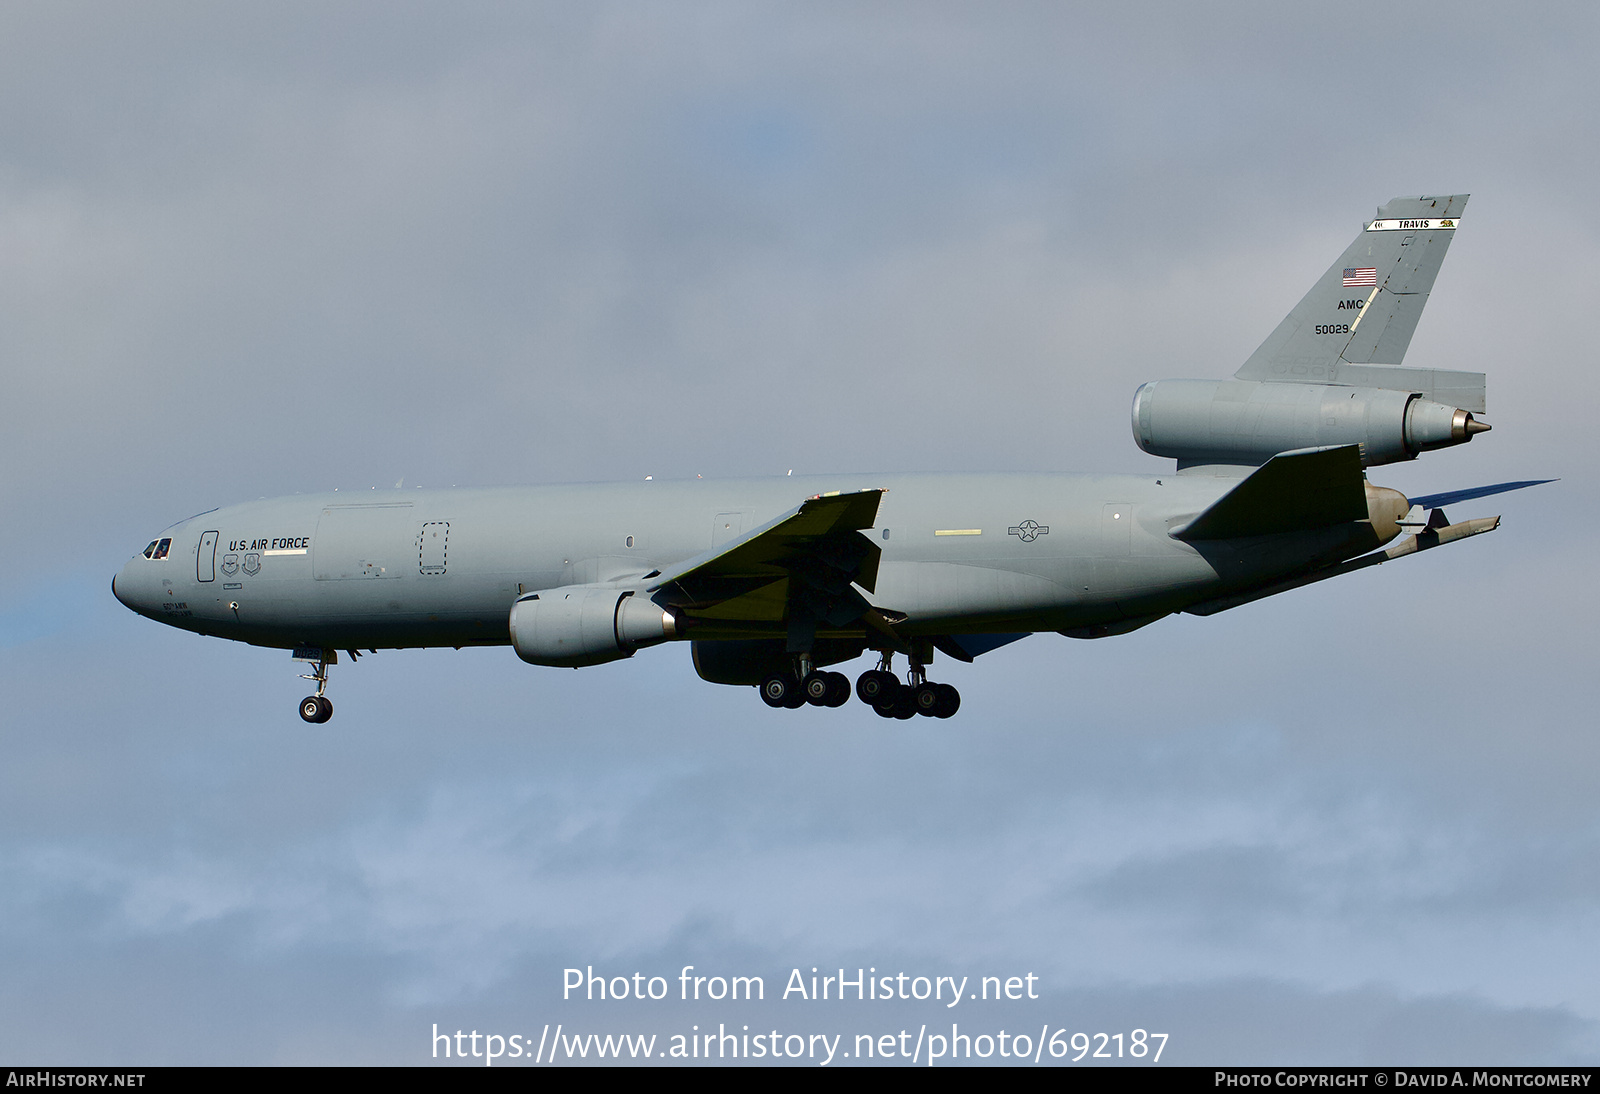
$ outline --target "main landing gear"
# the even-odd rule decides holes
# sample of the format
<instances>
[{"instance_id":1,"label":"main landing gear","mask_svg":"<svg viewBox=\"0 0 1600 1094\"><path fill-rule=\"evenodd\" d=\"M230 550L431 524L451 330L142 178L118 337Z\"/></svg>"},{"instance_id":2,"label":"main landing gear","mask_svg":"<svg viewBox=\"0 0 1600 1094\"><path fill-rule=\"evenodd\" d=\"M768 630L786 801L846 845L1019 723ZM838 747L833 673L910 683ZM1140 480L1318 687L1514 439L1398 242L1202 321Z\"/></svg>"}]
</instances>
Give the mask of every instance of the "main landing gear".
<instances>
[{"instance_id":1,"label":"main landing gear","mask_svg":"<svg viewBox=\"0 0 1600 1094\"><path fill-rule=\"evenodd\" d=\"M902 683L891 670L890 655L885 654L876 669L863 673L857 682L856 691L858 698L872 707L880 717L906 719L918 714L944 719L953 716L961 706L959 692L951 685L928 681L921 661L913 656L907 683Z\"/></svg>"},{"instance_id":2,"label":"main landing gear","mask_svg":"<svg viewBox=\"0 0 1600 1094\"><path fill-rule=\"evenodd\" d=\"M808 703L815 706L839 707L848 702L851 690L850 680L843 673L815 670L809 670L802 675L775 673L767 677L760 686L762 698L770 707L796 709Z\"/></svg>"},{"instance_id":3,"label":"main landing gear","mask_svg":"<svg viewBox=\"0 0 1600 1094\"><path fill-rule=\"evenodd\" d=\"M891 669L891 655L884 654L877 668L862 673L854 688L857 697L884 718L908 719L918 714L947 719L957 712L961 702L958 690L950 685L928 681L921 661L913 657L907 683L902 683ZM769 707L795 709L803 705L838 707L848 702L851 689L848 678L843 673L812 670L806 660L799 660L795 673L773 673L760 684L761 697Z\"/></svg>"},{"instance_id":4,"label":"main landing gear","mask_svg":"<svg viewBox=\"0 0 1600 1094\"><path fill-rule=\"evenodd\" d=\"M313 681L318 685L316 693L303 699L300 703L299 714L305 722L317 724L326 723L333 715L333 705L325 695L328 680L327 671L329 666L337 662L337 654L335 650L318 650L313 673L301 674L301 678ZM296 655L307 651L296 650Z\"/></svg>"}]
</instances>

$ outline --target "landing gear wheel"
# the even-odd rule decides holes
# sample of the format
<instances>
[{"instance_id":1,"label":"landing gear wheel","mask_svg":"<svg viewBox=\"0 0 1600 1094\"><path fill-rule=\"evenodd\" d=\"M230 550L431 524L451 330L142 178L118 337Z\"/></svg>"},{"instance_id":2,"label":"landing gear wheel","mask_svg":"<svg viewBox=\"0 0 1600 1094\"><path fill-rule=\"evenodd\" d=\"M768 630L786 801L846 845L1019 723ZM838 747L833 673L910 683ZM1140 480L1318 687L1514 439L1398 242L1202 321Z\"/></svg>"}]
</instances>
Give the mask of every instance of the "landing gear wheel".
<instances>
[{"instance_id":1,"label":"landing gear wheel","mask_svg":"<svg viewBox=\"0 0 1600 1094\"><path fill-rule=\"evenodd\" d=\"M336 650L319 648L312 651L317 657L314 672L307 674L301 674L301 678L309 680L317 685L317 693L302 700L300 706L300 715L305 722L318 724L327 722L331 718L333 711L332 703L324 695L327 686L329 666L337 662ZM310 655L303 657L298 647L295 651L295 660L307 660Z\"/></svg>"},{"instance_id":2,"label":"landing gear wheel","mask_svg":"<svg viewBox=\"0 0 1600 1094\"><path fill-rule=\"evenodd\" d=\"M934 686L939 696L939 701L933 712L935 717L943 719L951 717L958 711L961 702L958 690L952 685L940 683Z\"/></svg>"},{"instance_id":3,"label":"landing gear wheel","mask_svg":"<svg viewBox=\"0 0 1600 1094\"><path fill-rule=\"evenodd\" d=\"M829 678L829 693L825 706L836 708L847 704L851 695L852 687L849 679L845 674L837 672L831 672L827 674Z\"/></svg>"},{"instance_id":4,"label":"landing gear wheel","mask_svg":"<svg viewBox=\"0 0 1600 1094\"><path fill-rule=\"evenodd\" d=\"M911 689L898 685L894 691L874 705L875 711L881 716L903 720L911 718L917 713Z\"/></svg>"},{"instance_id":5,"label":"landing gear wheel","mask_svg":"<svg viewBox=\"0 0 1600 1094\"><path fill-rule=\"evenodd\" d=\"M898 688L899 680L891 673L880 669L864 672L858 679L855 689L858 698L869 705L874 705Z\"/></svg>"},{"instance_id":6,"label":"landing gear wheel","mask_svg":"<svg viewBox=\"0 0 1600 1094\"><path fill-rule=\"evenodd\" d=\"M763 681L759 689L763 700L769 707L781 708L790 706L790 700L799 694L798 682L792 677L782 674L772 674Z\"/></svg>"},{"instance_id":7,"label":"landing gear wheel","mask_svg":"<svg viewBox=\"0 0 1600 1094\"><path fill-rule=\"evenodd\" d=\"M938 689L939 685L928 682L919 685L912 690L912 699L916 713L926 716L934 716L941 703L941 697Z\"/></svg>"},{"instance_id":8,"label":"landing gear wheel","mask_svg":"<svg viewBox=\"0 0 1600 1094\"><path fill-rule=\"evenodd\" d=\"M815 706L827 706L833 687L831 680L831 673L820 671L813 671L806 676L802 682L802 688L805 697L805 701Z\"/></svg>"}]
</instances>

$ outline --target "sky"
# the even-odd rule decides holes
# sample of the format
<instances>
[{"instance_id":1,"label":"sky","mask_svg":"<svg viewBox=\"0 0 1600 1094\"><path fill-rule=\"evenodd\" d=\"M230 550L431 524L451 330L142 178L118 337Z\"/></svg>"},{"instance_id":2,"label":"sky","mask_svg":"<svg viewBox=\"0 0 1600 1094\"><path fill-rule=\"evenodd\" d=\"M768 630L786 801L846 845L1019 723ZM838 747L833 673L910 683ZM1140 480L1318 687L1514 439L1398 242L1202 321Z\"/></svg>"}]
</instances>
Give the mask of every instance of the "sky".
<instances>
[{"instance_id":1,"label":"sky","mask_svg":"<svg viewBox=\"0 0 1600 1094\"><path fill-rule=\"evenodd\" d=\"M0 7L0 494L9 521L0 586L0 1061L31 1064L438 1063L433 1032L681 1034L722 1026L833 1036L929 1030L1167 1033L1162 1062L1192 1064L1592 1063L1600 1049L1600 745L1595 724L1595 301L1600 250L1588 189L1600 168L1600 15L1589 5L864 3L119 5L19 2ZM751 689L704 684L676 644L577 673L529 667L504 648L386 652L333 669L329 725L300 722L298 668L283 654L161 628L111 599L110 576L164 526L216 505L328 489L930 470L1166 471L1130 440L1128 402L1144 380L1230 375L1389 197L1470 192L1473 196L1405 363L1488 373L1490 435L1371 477L1412 495L1516 479L1561 481L1452 509L1452 518L1505 515L1496 534L1228 612L1091 642L1043 634L936 674L962 689L956 719L885 722L865 707L769 712ZM780 999L793 969L1036 979L1037 1000L961 1003ZM562 1000L566 968L668 980L661 1002ZM677 999L683 966L707 976L763 976L767 999L740 1004Z\"/></svg>"}]
</instances>

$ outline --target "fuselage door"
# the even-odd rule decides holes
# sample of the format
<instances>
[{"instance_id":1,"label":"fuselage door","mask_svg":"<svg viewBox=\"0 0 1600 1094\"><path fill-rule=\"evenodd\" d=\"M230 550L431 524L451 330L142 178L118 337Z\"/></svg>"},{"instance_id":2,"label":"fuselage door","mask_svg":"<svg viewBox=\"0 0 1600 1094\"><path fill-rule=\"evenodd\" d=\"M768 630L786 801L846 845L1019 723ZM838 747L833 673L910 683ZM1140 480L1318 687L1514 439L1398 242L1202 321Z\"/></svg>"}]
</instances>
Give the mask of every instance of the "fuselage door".
<instances>
[{"instance_id":1,"label":"fuselage door","mask_svg":"<svg viewBox=\"0 0 1600 1094\"><path fill-rule=\"evenodd\" d=\"M1099 555L1104 557L1121 559L1128 556L1130 547L1133 507L1131 503L1122 502L1103 504Z\"/></svg>"},{"instance_id":2,"label":"fuselage door","mask_svg":"<svg viewBox=\"0 0 1600 1094\"><path fill-rule=\"evenodd\" d=\"M1133 507L1131 503L1104 503L1093 563L1093 586L1096 597L1114 597L1125 594L1130 587L1130 571L1129 560Z\"/></svg>"},{"instance_id":3,"label":"fuselage door","mask_svg":"<svg viewBox=\"0 0 1600 1094\"><path fill-rule=\"evenodd\" d=\"M212 582L215 578L215 555L219 532L213 530L202 533L197 554L197 581L202 582Z\"/></svg>"},{"instance_id":4,"label":"fuselage door","mask_svg":"<svg viewBox=\"0 0 1600 1094\"><path fill-rule=\"evenodd\" d=\"M322 510L311 544L313 575L316 580L353 579L375 579L392 580L401 577L405 562L418 548L411 502L397 503L329 505Z\"/></svg>"},{"instance_id":5,"label":"fuselage door","mask_svg":"<svg viewBox=\"0 0 1600 1094\"><path fill-rule=\"evenodd\" d=\"M419 572L424 575L444 575L447 571L448 522L429 522L423 524L420 538L419 555Z\"/></svg>"}]
</instances>

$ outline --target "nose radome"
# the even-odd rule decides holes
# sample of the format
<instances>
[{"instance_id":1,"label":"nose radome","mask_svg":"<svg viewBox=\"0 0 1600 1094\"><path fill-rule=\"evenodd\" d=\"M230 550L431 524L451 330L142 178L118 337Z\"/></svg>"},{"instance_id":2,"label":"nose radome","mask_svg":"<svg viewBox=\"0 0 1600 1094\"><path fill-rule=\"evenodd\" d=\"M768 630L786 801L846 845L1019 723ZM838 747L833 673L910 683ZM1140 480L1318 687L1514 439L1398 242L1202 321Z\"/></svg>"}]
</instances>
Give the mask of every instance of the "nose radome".
<instances>
[{"instance_id":1,"label":"nose radome","mask_svg":"<svg viewBox=\"0 0 1600 1094\"><path fill-rule=\"evenodd\" d=\"M113 595L116 599L126 607L136 610L135 605L126 598L118 588L118 579L126 577L126 565L123 570L114 575L111 583Z\"/></svg>"}]
</instances>

